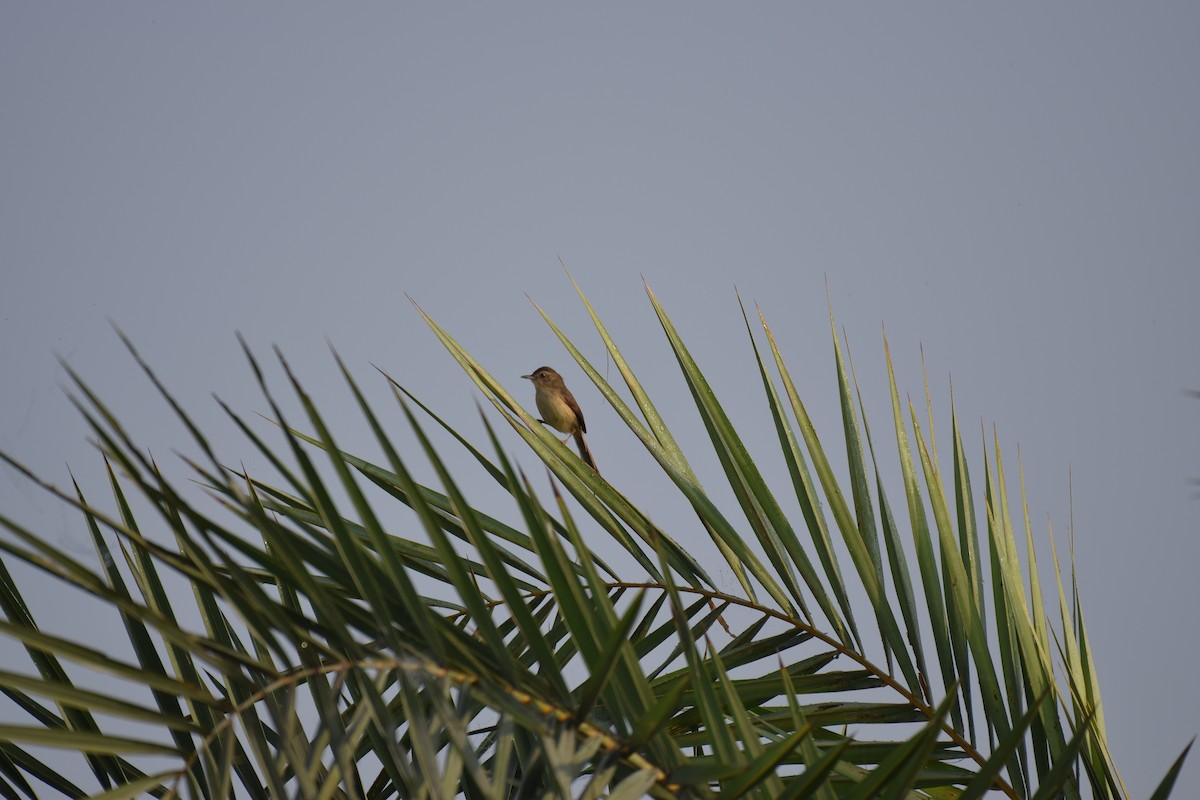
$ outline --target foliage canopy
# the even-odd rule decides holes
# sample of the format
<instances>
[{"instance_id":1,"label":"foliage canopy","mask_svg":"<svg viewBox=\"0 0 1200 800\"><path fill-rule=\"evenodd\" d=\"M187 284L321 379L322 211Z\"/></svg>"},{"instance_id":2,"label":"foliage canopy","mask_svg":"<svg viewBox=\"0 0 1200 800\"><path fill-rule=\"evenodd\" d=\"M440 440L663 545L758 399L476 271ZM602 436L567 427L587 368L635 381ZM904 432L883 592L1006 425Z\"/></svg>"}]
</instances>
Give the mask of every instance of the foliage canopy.
<instances>
[{"instance_id":1,"label":"foliage canopy","mask_svg":"<svg viewBox=\"0 0 1200 800\"><path fill-rule=\"evenodd\" d=\"M969 465L958 420L952 412L950 470L940 468L927 387L928 428L888 374L903 497L892 507L853 375L832 325L846 464L836 467L818 436L762 313L758 335L742 311L787 474L766 480L653 292L648 294L738 506L738 520L719 509L583 293L579 293L628 392L612 387L543 311L552 330L696 513L692 530L663 530L621 493L619 468L597 475L534 418L433 319L419 312L497 412L545 464L554 479L548 498L507 457L493 428L486 448L471 443L395 380L391 386L422 452L401 452L345 367L341 371L385 457L379 465L343 451L298 382L291 382L307 418L294 427L271 396L254 356L246 351L286 443L275 450L231 408L228 415L283 479L277 486L220 463L199 431L160 385L203 453L190 467L236 526L167 481L106 406L73 372L79 405L108 461L114 512L54 488L7 457L8 462L81 511L99 556L98 566L81 563L35 532L1 516L0 631L25 647L35 674L0 672L0 689L29 719L0 726L0 794L34 798L39 783L67 796L382 798L843 798L1108 797L1126 794L1108 750L1097 679L1073 573L1065 582L1054 550L1055 585L1042 587L1027 513L1012 513L999 444L982 465ZM41 630L4 563L19 559L85 591L121 614L132 657L103 652ZM455 437L515 502L520 522L511 526L473 506L427 437L415 407ZM738 583L738 592L722 591L682 541L699 530L710 536ZM411 531L388 530L377 495L411 508ZM605 535L638 567L635 575L611 568L594 542ZM130 687L118 696L77 686L77 674L102 673ZM48 762L38 746L76 752L86 770ZM437 481L421 484L411 464L427 458ZM1167 797L1183 755L1155 794ZM135 520L131 492L153 512ZM180 621L198 611L202 632ZM785 484L793 499L782 500L770 484Z\"/></svg>"}]
</instances>

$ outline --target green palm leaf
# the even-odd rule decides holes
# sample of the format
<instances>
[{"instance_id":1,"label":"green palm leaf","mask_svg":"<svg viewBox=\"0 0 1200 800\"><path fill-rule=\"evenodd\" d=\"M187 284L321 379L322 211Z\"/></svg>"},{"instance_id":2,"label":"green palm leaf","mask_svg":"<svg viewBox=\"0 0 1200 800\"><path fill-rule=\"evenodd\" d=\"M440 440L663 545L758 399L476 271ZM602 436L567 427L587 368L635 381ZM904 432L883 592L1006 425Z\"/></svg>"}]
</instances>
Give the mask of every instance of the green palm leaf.
<instances>
[{"instance_id":1,"label":"green palm leaf","mask_svg":"<svg viewBox=\"0 0 1200 800\"><path fill-rule=\"evenodd\" d=\"M563 346L682 495L738 580L738 593L719 592L685 541L689 533L626 498L616 464L600 477L553 437L441 325L417 310L484 397L487 443L476 445L389 377L398 411L378 412L336 355L345 386L384 457L381 465L340 449L334 427L279 358L303 421L286 418L253 353L245 352L285 446L273 447L231 408L228 417L279 479L224 468L206 438L131 347L131 353L192 435L202 459L186 461L208 493L198 499L167 480L101 399L72 373L80 410L108 461L111 506L56 489L5 457L35 483L78 511L97 551L98 567L65 553L46 537L0 516L0 634L25 648L29 667L0 670L0 687L21 719L0 723L0 797L32 798L40 785L68 797L562 798L799 798L1106 797L1125 793L1105 736L1098 681L1073 570L1067 585L1051 538L1057 603L1051 616L1038 578L1035 535L1024 504L1013 514L998 444L980 467L969 462L951 409L952 471L939 466L928 381L924 422L902 399L889 353L886 365L900 475L884 474L854 370L831 318L841 428L829 448L816 429L761 309L757 333L740 307L786 473L765 473L657 296L647 294L736 505L722 510L698 480L663 414L576 283L575 288L625 386L610 386L548 314L537 308ZM125 628L128 647L106 651L41 630L5 564L19 561L87 593ZM425 432L420 413L451 435L512 499L511 509L482 511ZM498 418L548 468L549 485L528 479L492 425ZM601 540L637 565L637 576L624 576L599 553ZM94 687L102 673L128 685L127 695ZM32 754L28 747L59 748L79 762ZM1154 796L1167 797L1184 756L1180 756ZM390 428L410 430L416 447L397 446ZM418 478L417 455L430 465L431 478ZM888 498L902 494L904 512L897 517ZM411 511L398 521L390 502Z\"/></svg>"}]
</instances>

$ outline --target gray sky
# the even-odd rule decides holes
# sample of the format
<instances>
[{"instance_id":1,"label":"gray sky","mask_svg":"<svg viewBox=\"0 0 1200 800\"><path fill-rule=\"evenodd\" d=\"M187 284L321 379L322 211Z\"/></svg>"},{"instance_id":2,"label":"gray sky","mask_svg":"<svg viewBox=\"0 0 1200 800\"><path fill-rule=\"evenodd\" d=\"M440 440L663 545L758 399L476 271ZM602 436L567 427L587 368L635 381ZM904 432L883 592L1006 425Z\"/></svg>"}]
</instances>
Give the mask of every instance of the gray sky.
<instances>
[{"instance_id":1,"label":"gray sky","mask_svg":"<svg viewBox=\"0 0 1200 800\"><path fill-rule=\"evenodd\" d=\"M1200 476L1200 403L1182 392L1200 386L1200 189L1199 6L1178 4L739 5L657 3L631 8L567 5L203 6L111 4L6 4L0 11L0 359L0 446L60 483L68 462L96 499L105 497L103 472L61 390L56 351L83 373L162 460L187 441L124 354L106 319L116 320L203 425L225 431L210 390L248 415L264 410L233 337L239 329L262 356L277 342L325 411L346 418L343 444L375 454L328 356L327 336L386 408L371 362L426 395L468 434L481 435L473 389L406 302L410 293L524 401L533 393L518 377L543 363L560 366L587 413L596 460L650 505L662 477L527 304L528 292L603 366L603 351L557 262L561 255L608 323L711 488L723 481L641 286L645 275L767 469L780 466L733 290L762 305L829 445L839 433L824 289L849 337L876 439L895 468L879 325L886 324L902 390L921 398L919 348L924 345L942 448L949 448L948 374L977 459L980 426L998 429L1015 495L1018 445L1042 559L1048 519L1066 548L1069 469L1073 472L1077 563L1116 757L1134 796L1145 796L1198 727L1200 695L1194 688L1200 509L1188 479ZM79 520L2 470L0 508L86 555L90 548ZM36 583L30 593L63 630L91 623ZM214 438L230 462L253 456L229 431ZM1188 765L1176 796L1200 796L1200 770ZM492 510L504 501L480 479L471 497Z\"/></svg>"}]
</instances>

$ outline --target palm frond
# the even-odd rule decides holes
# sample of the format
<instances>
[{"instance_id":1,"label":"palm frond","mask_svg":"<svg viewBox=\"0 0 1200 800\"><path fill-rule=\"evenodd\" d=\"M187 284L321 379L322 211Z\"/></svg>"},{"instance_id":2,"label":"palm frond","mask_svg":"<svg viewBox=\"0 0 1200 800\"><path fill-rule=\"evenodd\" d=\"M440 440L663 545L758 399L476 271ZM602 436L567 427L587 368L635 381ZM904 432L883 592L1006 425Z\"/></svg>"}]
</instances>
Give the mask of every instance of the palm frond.
<instances>
[{"instance_id":1,"label":"palm frond","mask_svg":"<svg viewBox=\"0 0 1200 800\"><path fill-rule=\"evenodd\" d=\"M396 380L386 378L399 413L379 413L335 354L345 385L385 459L378 465L339 447L334 430L277 353L302 421L288 419L248 346L246 355L285 447L273 447L228 406L230 421L279 476L279 483L221 464L205 437L130 345L130 350L191 434L204 460L188 462L206 493L198 500L169 482L99 397L73 372L78 406L107 460L112 511L75 491L61 492L5 456L22 474L80 512L98 558L87 564L12 520L0 516L0 633L25 647L31 671L0 671L0 687L21 719L0 724L0 796L34 798L40 785L66 796L417 798L886 798L1120 796L1125 792L1107 743L1097 675L1073 570L1067 583L1051 536L1057 614L1046 608L1024 494L1014 515L998 441L980 466L970 464L951 400L951 470L940 467L927 379L924 419L901 397L889 351L886 361L899 479L885 475L849 354L830 316L844 463L821 440L761 308L758 333L740 307L786 470L781 477L763 472L658 297L646 291L736 505L727 514L702 485L676 437L578 285L573 283L625 385L611 386L540 307L539 314L682 496L738 580L738 593L721 592L687 546L687 524L674 530L621 493L619 469L599 476L553 437L441 325L417 310L485 398L487 445L476 445ZM5 564L18 561L87 593L125 627L126 653L107 652L42 631ZM425 430L421 414L452 436L513 500L516 524L476 507ZM532 482L504 449L495 419L505 423L552 474L548 490ZM642 572L624 576L601 555L603 540ZM71 765L31 753L28 747L55 748L78 757ZM405 449L388 432L398 418L417 444ZM92 688L101 674L122 681L123 692ZM1186 749L1155 795L1169 794ZM431 467L427 486L412 465L418 456ZM400 521L383 506L394 501L412 512Z\"/></svg>"}]
</instances>

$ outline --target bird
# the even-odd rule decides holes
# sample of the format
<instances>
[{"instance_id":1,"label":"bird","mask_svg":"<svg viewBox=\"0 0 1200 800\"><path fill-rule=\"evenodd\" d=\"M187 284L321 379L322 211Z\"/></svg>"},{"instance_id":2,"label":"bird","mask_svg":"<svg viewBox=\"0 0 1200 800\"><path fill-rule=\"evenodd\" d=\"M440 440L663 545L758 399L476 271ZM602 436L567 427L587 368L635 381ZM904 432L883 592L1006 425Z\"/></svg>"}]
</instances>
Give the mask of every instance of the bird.
<instances>
[{"instance_id":1,"label":"bird","mask_svg":"<svg viewBox=\"0 0 1200 800\"><path fill-rule=\"evenodd\" d=\"M591 468L599 474L590 450L585 440L586 424L580 407L559 373L547 366L541 366L532 373L521 377L529 380L534 384L536 405L543 418L538 421L549 425L558 431L574 437L581 458Z\"/></svg>"}]
</instances>

